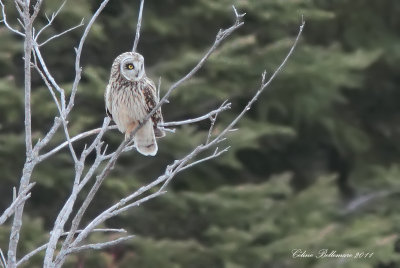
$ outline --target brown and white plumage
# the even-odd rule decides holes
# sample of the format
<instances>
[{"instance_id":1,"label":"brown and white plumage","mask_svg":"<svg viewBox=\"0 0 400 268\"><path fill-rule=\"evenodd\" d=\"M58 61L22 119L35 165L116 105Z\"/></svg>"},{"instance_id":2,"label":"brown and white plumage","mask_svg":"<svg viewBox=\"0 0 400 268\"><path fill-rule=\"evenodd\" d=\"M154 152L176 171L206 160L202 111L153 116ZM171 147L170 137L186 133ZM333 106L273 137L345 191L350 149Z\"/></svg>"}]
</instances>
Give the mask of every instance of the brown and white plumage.
<instances>
[{"instance_id":1,"label":"brown and white plumage","mask_svg":"<svg viewBox=\"0 0 400 268\"><path fill-rule=\"evenodd\" d=\"M125 134L125 138L128 138L130 134L142 121L149 112L155 107L159 100L156 91L155 83L146 76L144 68L144 57L138 53L132 52L127 52L118 56L114 61L112 65L109 83L107 86L105 94L106 112L115 122L120 131ZM153 115L135 134L133 138L136 149L144 155L155 155L158 149L155 137L157 138L165 136L165 132L157 127L158 123L162 123L163 121L160 107Z\"/></svg>"}]
</instances>

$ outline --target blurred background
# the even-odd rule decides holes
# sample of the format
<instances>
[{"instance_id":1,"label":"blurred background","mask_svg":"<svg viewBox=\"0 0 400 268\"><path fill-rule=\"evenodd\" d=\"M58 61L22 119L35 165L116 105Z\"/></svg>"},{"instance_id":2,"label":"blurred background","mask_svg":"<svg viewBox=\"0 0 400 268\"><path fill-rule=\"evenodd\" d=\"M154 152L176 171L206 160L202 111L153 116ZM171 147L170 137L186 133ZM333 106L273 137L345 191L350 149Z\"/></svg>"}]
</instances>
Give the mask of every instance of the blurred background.
<instances>
[{"instance_id":1,"label":"blurred background","mask_svg":"<svg viewBox=\"0 0 400 268\"><path fill-rule=\"evenodd\" d=\"M101 252L93 251L71 256L65 267L330 267L400 267L400 216L398 203L400 199L400 106L400 2L396 0L369 1L365 0L219 0L173 0L155 1L147 0L145 4L142 32L138 50L145 58L147 75L156 81L162 76L162 94L174 82L189 71L213 42L219 29L229 27L234 19L232 4L241 12L246 12L245 23L209 60L205 67L189 82L175 92L163 109L166 122L200 116L229 98L233 108L219 117L216 133L240 111L257 89L264 69L271 74L287 53L297 33L303 14L307 24L296 51L282 72L238 125L240 130L231 135L226 144L232 146L229 152L219 158L181 173L171 182L167 194L106 222L104 227L125 228L136 237L129 242ZM105 117L103 95L108 80L111 63L116 56L131 49L134 37L139 1L112 0L92 28L83 51L83 76L76 99L75 108L69 119L72 134L99 127ZM18 185L25 156L24 133L22 40L0 25L0 211L6 208L12 198L12 187ZM204 122L179 128L176 133L159 140L159 153L155 158L144 157L132 151L124 155L103 185L87 214L86 222L111 204L162 174L166 165L188 153L195 145L205 140L210 122ZM26 207L20 246L20 256L43 244L59 210L69 194L73 178L73 163L68 152L64 150L36 168L33 178L36 184ZM81 28L47 44L42 51L54 77L69 91L74 75L74 50L83 32ZM51 125L57 110L39 75L33 76L33 127L35 139L41 138ZM83 17L86 23L101 1L69 0L53 25L43 35L43 39L79 23ZM292 249L301 249L311 253L324 249L334 250L338 253L374 253L371 258L352 259L344 258L292 258ZM105 138L111 149L117 147L124 137L118 131L110 131ZM6 250L9 237L9 224L0 227L0 247ZM58 8L62 1L47 1L43 4L43 10L49 15ZM10 24L18 25L13 4L11 0L7 4ZM93 234L88 242L93 243L112 239L113 235ZM40 267L43 254L35 257L26 267ZM46 151L63 141L64 135L60 131ZM47 23L43 11L35 24L36 30ZM76 148L82 148L89 139L77 143Z\"/></svg>"}]
</instances>

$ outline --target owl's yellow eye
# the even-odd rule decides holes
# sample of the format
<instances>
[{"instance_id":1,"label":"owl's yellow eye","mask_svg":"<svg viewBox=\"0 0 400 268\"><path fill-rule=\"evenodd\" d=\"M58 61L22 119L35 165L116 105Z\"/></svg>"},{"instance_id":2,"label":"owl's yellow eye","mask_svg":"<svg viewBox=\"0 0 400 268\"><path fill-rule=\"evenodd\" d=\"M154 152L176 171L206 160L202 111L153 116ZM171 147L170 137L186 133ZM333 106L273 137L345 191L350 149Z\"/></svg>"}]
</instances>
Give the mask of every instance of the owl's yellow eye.
<instances>
[{"instance_id":1,"label":"owl's yellow eye","mask_svg":"<svg viewBox=\"0 0 400 268\"><path fill-rule=\"evenodd\" d=\"M133 68L135 67L131 64L128 64L128 66L127 66L129 70L135 69Z\"/></svg>"}]
</instances>

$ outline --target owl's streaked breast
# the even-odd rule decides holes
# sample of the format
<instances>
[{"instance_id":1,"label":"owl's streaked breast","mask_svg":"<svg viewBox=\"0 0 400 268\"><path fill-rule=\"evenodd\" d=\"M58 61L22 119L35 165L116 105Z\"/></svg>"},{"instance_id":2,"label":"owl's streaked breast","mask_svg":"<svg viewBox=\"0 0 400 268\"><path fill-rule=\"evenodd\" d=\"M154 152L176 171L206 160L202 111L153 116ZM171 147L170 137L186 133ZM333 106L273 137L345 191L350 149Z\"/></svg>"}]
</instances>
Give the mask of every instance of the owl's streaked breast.
<instances>
[{"instance_id":1,"label":"owl's streaked breast","mask_svg":"<svg viewBox=\"0 0 400 268\"><path fill-rule=\"evenodd\" d=\"M125 132L128 126L133 122L137 122L145 117L147 113L145 107L145 99L140 89L139 91L140 81L135 83L127 83L131 85L129 86L123 85L111 87L112 101L112 111L111 111L113 118L121 132Z\"/></svg>"}]
</instances>

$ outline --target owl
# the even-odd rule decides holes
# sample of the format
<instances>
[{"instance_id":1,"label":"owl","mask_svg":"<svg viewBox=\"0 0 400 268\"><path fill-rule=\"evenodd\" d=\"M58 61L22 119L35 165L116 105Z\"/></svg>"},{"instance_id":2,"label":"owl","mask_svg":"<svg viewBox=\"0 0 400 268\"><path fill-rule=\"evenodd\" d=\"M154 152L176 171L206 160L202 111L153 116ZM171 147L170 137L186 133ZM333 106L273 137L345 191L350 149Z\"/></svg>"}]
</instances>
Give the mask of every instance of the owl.
<instances>
[{"instance_id":1,"label":"owl","mask_svg":"<svg viewBox=\"0 0 400 268\"><path fill-rule=\"evenodd\" d=\"M143 56L135 52L125 52L117 57L112 64L109 82L106 88L105 96L106 112L110 118L114 120L119 130L124 133L127 140L130 136L130 133L139 125L148 113L150 113L159 101L154 82L147 77L145 73ZM156 155L158 149L156 139L165 136L165 132L157 126L164 121L160 107L152 116L135 134L133 138L137 151L144 155Z\"/></svg>"}]
</instances>

